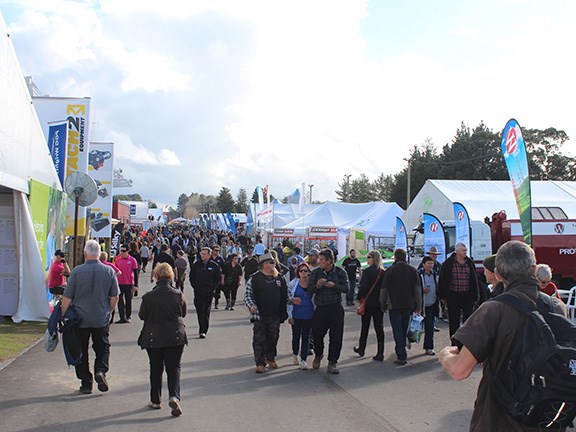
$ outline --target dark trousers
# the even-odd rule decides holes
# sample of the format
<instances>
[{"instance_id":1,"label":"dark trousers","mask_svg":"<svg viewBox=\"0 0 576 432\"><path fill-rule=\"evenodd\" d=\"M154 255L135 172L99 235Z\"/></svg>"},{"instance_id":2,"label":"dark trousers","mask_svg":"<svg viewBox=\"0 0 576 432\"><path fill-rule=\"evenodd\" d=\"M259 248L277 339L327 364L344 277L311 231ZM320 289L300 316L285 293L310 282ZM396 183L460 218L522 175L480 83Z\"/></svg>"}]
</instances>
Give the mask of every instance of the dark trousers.
<instances>
[{"instance_id":1,"label":"dark trousers","mask_svg":"<svg viewBox=\"0 0 576 432\"><path fill-rule=\"evenodd\" d=\"M219 303L219 300L221 296L221 291L222 291L224 287L222 285L218 285L213 294L214 300L214 306L217 307Z\"/></svg>"},{"instance_id":2,"label":"dark trousers","mask_svg":"<svg viewBox=\"0 0 576 432\"><path fill-rule=\"evenodd\" d=\"M199 327L199 333L208 333L210 314L211 310L212 298L213 298L211 293L204 294L200 294L195 290L194 303L196 310Z\"/></svg>"},{"instance_id":3,"label":"dark trousers","mask_svg":"<svg viewBox=\"0 0 576 432\"><path fill-rule=\"evenodd\" d=\"M426 306L424 310L424 341L423 348L426 350L431 349L429 350L434 350L434 329L435 319L438 312L438 302L430 306Z\"/></svg>"},{"instance_id":4,"label":"dark trousers","mask_svg":"<svg viewBox=\"0 0 576 432\"><path fill-rule=\"evenodd\" d=\"M461 316L462 318L462 324L469 318L473 311L474 301L469 292L458 293L454 292L449 292L447 299L447 304L449 323L449 329L450 337L453 336L460 326Z\"/></svg>"},{"instance_id":5,"label":"dark trousers","mask_svg":"<svg viewBox=\"0 0 576 432\"><path fill-rule=\"evenodd\" d=\"M228 305L232 307L235 305L237 295L238 287L237 285L226 285L223 287L223 291Z\"/></svg>"},{"instance_id":6,"label":"dark trousers","mask_svg":"<svg viewBox=\"0 0 576 432\"><path fill-rule=\"evenodd\" d=\"M109 342L109 325L101 328L80 328L80 334L82 354L82 359L80 364L75 367L76 377L81 380L83 388L92 388L93 376L89 367L89 345L90 337L92 340L92 347L95 353L94 368L94 373L98 372L107 373L109 369L110 343Z\"/></svg>"},{"instance_id":7,"label":"dark trousers","mask_svg":"<svg viewBox=\"0 0 576 432\"><path fill-rule=\"evenodd\" d=\"M373 321L374 328L376 335L378 346L378 354L383 354L385 337L383 327L383 313L381 307L376 305L366 305L365 313L361 317L361 329L359 343L359 348L363 351L366 347L369 330L371 321Z\"/></svg>"},{"instance_id":8,"label":"dark trousers","mask_svg":"<svg viewBox=\"0 0 576 432\"><path fill-rule=\"evenodd\" d=\"M122 284L118 286L120 289L118 305L119 315L121 320L127 319L131 319L132 307L132 300L133 296L132 289L133 285L126 285Z\"/></svg>"},{"instance_id":9,"label":"dark trousers","mask_svg":"<svg viewBox=\"0 0 576 432\"><path fill-rule=\"evenodd\" d=\"M346 294L346 299L347 303L353 303L355 298L356 284L356 277L352 278L349 278L349 288Z\"/></svg>"},{"instance_id":10,"label":"dark trousers","mask_svg":"<svg viewBox=\"0 0 576 432\"><path fill-rule=\"evenodd\" d=\"M342 348L344 324L344 310L341 303L325 306L318 306L315 310L313 320L313 330L314 350L316 356L323 356L324 348L324 338L329 331L328 361L335 363L338 361Z\"/></svg>"},{"instance_id":11,"label":"dark trousers","mask_svg":"<svg viewBox=\"0 0 576 432\"><path fill-rule=\"evenodd\" d=\"M184 285L186 273L186 269L181 268L177 268L176 271L177 271L176 280L176 288L180 289L183 293L184 291Z\"/></svg>"},{"instance_id":12,"label":"dark trousers","mask_svg":"<svg viewBox=\"0 0 576 432\"><path fill-rule=\"evenodd\" d=\"M150 372L150 401L159 405L161 401L162 385L162 378L164 370L166 370L169 395L169 397L176 397L180 401L180 385L181 359L184 345L172 347L147 349L149 358Z\"/></svg>"},{"instance_id":13,"label":"dark trousers","mask_svg":"<svg viewBox=\"0 0 576 432\"><path fill-rule=\"evenodd\" d=\"M141 265L142 271L146 272L145 271L148 263L149 258L146 258L142 257L141 260Z\"/></svg>"},{"instance_id":14,"label":"dark trousers","mask_svg":"<svg viewBox=\"0 0 576 432\"><path fill-rule=\"evenodd\" d=\"M406 343L407 333L411 311L410 309L396 309L392 310L389 310L389 317L395 343L395 352L398 359L403 361L407 360Z\"/></svg>"},{"instance_id":15,"label":"dark trousers","mask_svg":"<svg viewBox=\"0 0 576 432\"><path fill-rule=\"evenodd\" d=\"M300 356L303 361L306 361L309 349L310 341L310 335L312 327L313 320L311 319L307 320L305 319L293 318L294 323L292 327L292 353L297 356L300 351Z\"/></svg>"},{"instance_id":16,"label":"dark trousers","mask_svg":"<svg viewBox=\"0 0 576 432\"><path fill-rule=\"evenodd\" d=\"M253 326L253 345L254 357L256 365L264 365L268 359L270 361L274 360L277 354L277 343L279 338L280 324L279 318L275 317L261 317L260 320L254 321Z\"/></svg>"}]
</instances>

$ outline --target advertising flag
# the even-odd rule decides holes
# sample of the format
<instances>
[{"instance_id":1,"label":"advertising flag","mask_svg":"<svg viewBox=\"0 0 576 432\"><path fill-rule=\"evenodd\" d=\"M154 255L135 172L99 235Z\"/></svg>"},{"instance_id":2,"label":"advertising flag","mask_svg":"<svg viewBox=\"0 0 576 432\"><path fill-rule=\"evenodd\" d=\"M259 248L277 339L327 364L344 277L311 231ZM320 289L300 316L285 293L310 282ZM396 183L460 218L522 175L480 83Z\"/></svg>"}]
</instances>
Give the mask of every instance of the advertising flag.
<instances>
[{"instance_id":1,"label":"advertising flag","mask_svg":"<svg viewBox=\"0 0 576 432\"><path fill-rule=\"evenodd\" d=\"M262 188L258 186L256 189L258 198L258 209L257 213L261 213L264 208L264 205L263 192Z\"/></svg>"},{"instance_id":2,"label":"advertising flag","mask_svg":"<svg viewBox=\"0 0 576 432\"><path fill-rule=\"evenodd\" d=\"M268 207L270 207L270 194L269 185L266 185L265 191L266 195L267 208Z\"/></svg>"},{"instance_id":3,"label":"advertising flag","mask_svg":"<svg viewBox=\"0 0 576 432\"><path fill-rule=\"evenodd\" d=\"M226 215L228 219L230 227L235 237L237 235L236 224L230 212L227 212Z\"/></svg>"},{"instance_id":4,"label":"advertising flag","mask_svg":"<svg viewBox=\"0 0 576 432\"><path fill-rule=\"evenodd\" d=\"M304 213L305 207L305 183L303 182L301 186L299 200L299 208L301 213Z\"/></svg>"},{"instance_id":5,"label":"advertising flag","mask_svg":"<svg viewBox=\"0 0 576 432\"><path fill-rule=\"evenodd\" d=\"M461 203L455 202L453 204L454 210L455 232L455 244L462 243L466 246L469 256L471 256L471 230L469 217L466 209Z\"/></svg>"},{"instance_id":6,"label":"advertising flag","mask_svg":"<svg viewBox=\"0 0 576 432\"><path fill-rule=\"evenodd\" d=\"M111 242L110 258L113 258L117 256L119 252L124 225L123 223L119 223L114 226Z\"/></svg>"},{"instance_id":7,"label":"advertising flag","mask_svg":"<svg viewBox=\"0 0 576 432\"><path fill-rule=\"evenodd\" d=\"M408 252L408 241L406 229L404 224L402 220L398 217L396 217L396 227L395 234L396 232L395 240L394 249L402 249Z\"/></svg>"},{"instance_id":8,"label":"advertising flag","mask_svg":"<svg viewBox=\"0 0 576 432\"><path fill-rule=\"evenodd\" d=\"M65 171L66 167L67 133L67 128L68 124L67 121L61 121L59 122L50 123L48 131L48 139L47 143L59 180L63 188L66 174Z\"/></svg>"},{"instance_id":9,"label":"advertising flag","mask_svg":"<svg viewBox=\"0 0 576 432\"><path fill-rule=\"evenodd\" d=\"M445 261L446 257L446 243L444 227L437 217L428 213L423 213L424 225L424 252L428 251L431 247L435 247L441 255L438 255L437 261L441 263Z\"/></svg>"},{"instance_id":10,"label":"advertising flag","mask_svg":"<svg viewBox=\"0 0 576 432\"><path fill-rule=\"evenodd\" d=\"M112 188L113 180L113 165L114 143L105 143L91 142L90 147L88 168L89 174L95 181L98 188L98 195L96 200L88 210L88 215L93 236L103 238L110 238L112 233L111 226L113 194ZM130 206L131 216L136 215L136 210L134 207L134 215Z\"/></svg>"},{"instance_id":11,"label":"advertising flag","mask_svg":"<svg viewBox=\"0 0 576 432\"><path fill-rule=\"evenodd\" d=\"M515 119L510 119L507 123L502 133L501 149L505 160L517 205L521 223L524 239L527 244L531 247L532 229L531 202L531 191L527 156L524 139L523 139L520 126Z\"/></svg>"}]
</instances>

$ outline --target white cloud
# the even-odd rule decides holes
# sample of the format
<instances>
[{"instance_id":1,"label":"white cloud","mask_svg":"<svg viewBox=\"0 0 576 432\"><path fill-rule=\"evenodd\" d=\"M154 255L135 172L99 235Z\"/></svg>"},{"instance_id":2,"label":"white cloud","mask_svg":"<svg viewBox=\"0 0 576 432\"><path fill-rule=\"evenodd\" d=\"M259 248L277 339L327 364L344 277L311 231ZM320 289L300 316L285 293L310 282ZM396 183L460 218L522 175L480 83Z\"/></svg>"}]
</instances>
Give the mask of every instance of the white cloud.
<instances>
[{"instance_id":1,"label":"white cloud","mask_svg":"<svg viewBox=\"0 0 576 432\"><path fill-rule=\"evenodd\" d=\"M114 153L115 159L119 160L120 164L124 161L128 161L134 164L141 165L157 165L162 167L169 166L177 166L182 163L174 151L163 148L158 150L157 152L153 152L140 145L135 145L127 134L121 132L109 131L106 136L106 141L115 143Z\"/></svg>"}]
</instances>

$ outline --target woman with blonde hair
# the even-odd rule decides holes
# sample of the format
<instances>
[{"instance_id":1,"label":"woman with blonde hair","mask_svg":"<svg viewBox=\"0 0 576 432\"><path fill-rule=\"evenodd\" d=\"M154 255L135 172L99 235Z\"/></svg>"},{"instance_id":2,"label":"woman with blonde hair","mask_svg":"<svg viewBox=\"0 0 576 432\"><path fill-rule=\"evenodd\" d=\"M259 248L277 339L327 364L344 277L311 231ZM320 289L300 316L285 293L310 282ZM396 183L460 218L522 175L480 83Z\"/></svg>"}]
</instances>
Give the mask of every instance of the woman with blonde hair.
<instances>
[{"instance_id":1,"label":"woman with blonde hair","mask_svg":"<svg viewBox=\"0 0 576 432\"><path fill-rule=\"evenodd\" d=\"M162 376L165 369L166 370L169 394L169 404L172 416L179 416L183 413L180 404L180 382L181 360L184 346L188 343L183 320L187 311L187 306L183 293L171 285L175 275L172 268L168 263L161 263L154 268L153 273L157 283L153 290L143 296L139 312L139 316L144 322L138 341L140 347L147 350L150 366L150 402L148 406L153 409L161 409Z\"/></svg>"},{"instance_id":2,"label":"woman with blonde hair","mask_svg":"<svg viewBox=\"0 0 576 432\"><path fill-rule=\"evenodd\" d=\"M371 319L372 319L377 339L377 353L372 359L378 361L383 361L384 355L384 344L383 313L380 304L379 297L384 279L384 271L380 252L376 250L370 250L367 255L368 266L362 273L357 296L357 300L361 301L365 299L365 311L361 318L361 329L359 343L353 350L362 358L364 356Z\"/></svg>"}]
</instances>

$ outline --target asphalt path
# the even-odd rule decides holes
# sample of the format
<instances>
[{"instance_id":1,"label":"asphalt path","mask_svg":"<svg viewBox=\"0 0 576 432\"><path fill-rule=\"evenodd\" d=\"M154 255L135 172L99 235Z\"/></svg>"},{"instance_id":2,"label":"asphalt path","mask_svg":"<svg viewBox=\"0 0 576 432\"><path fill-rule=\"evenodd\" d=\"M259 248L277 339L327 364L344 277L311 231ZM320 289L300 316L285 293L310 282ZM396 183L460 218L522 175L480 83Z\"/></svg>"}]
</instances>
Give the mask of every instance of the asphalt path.
<instances>
[{"instance_id":1,"label":"asphalt path","mask_svg":"<svg viewBox=\"0 0 576 432\"><path fill-rule=\"evenodd\" d=\"M190 307L186 321L189 344L183 354L181 384L183 417L170 417L167 388L163 392L163 409L149 410L148 357L135 343L142 325L137 315L141 297L135 298L132 323L111 325L111 367L108 376L110 391L85 395L78 393L79 384L73 369L66 366L61 347L48 354L40 343L0 370L0 432L77 432L81 431L140 432L168 430L172 432L266 432L308 430L319 432L352 431L467 431L481 371L478 367L467 381L455 382L443 373L436 356L425 356L421 344L411 347L407 366L394 366L394 345L387 314L384 319L386 336L385 362L372 361L376 348L375 336L371 330L365 357L360 359L352 350L359 336L360 320L352 307L346 307L344 343L339 365L340 375L327 375L325 359L320 370L301 371L292 363L290 324L282 324L278 352L279 369L256 375L252 351L252 327L242 301L233 311L213 310L207 339L198 339L198 327L189 284L184 290ZM435 334L437 352L448 343L448 325L440 321L440 332ZM141 293L152 288L147 273L141 276ZM311 368L313 355L307 360Z\"/></svg>"}]
</instances>

